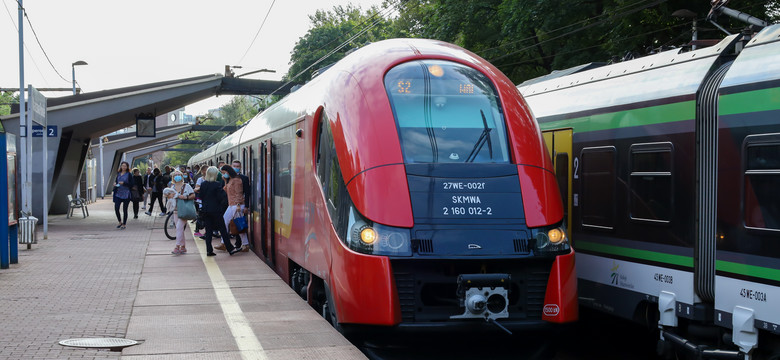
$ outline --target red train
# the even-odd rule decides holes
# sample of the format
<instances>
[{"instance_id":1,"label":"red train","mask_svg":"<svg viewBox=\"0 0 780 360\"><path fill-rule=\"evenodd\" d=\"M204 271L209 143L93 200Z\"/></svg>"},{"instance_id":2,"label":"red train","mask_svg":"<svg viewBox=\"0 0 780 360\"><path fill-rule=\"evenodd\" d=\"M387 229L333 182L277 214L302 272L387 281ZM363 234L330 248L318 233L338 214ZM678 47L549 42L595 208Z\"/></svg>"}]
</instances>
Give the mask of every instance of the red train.
<instances>
[{"instance_id":1,"label":"red train","mask_svg":"<svg viewBox=\"0 0 780 360\"><path fill-rule=\"evenodd\" d=\"M457 46L437 41L396 38L368 45L347 56L292 94L252 119L246 126L191 159L190 165L241 160L252 183L251 248L303 297L343 332L366 325L403 330L496 328L495 323L510 329L530 329L577 320L575 260L563 223L563 208L554 172L538 126L513 83L488 62Z\"/></svg>"}]
</instances>

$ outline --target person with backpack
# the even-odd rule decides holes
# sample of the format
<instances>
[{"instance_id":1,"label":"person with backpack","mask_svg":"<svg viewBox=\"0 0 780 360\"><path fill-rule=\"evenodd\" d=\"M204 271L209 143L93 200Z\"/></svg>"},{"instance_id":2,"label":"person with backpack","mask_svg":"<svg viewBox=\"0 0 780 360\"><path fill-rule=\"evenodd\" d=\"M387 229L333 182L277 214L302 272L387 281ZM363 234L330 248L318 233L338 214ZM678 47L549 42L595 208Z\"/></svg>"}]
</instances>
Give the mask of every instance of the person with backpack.
<instances>
[{"instance_id":1,"label":"person with backpack","mask_svg":"<svg viewBox=\"0 0 780 360\"><path fill-rule=\"evenodd\" d=\"M200 214L204 222L205 228L205 232L204 239L206 243L207 251L207 256L215 256L211 242L213 234L217 230L221 236L224 248L231 256L240 250L232 245L230 238L223 219L224 209L222 208L224 200L226 202L227 196L222 186L217 180L219 172L216 167L211 166L207 168L206 173L199 185L195 189L198 193L202 203Z\"/></svg>"},{"instance_id":2,"label":"person with backpack","mask_svg":"<svg viewBox=\"0 0 780 360\"><path fill-rule=\"evenodd\" d=\"M162 211L159 215L164 216L167 212L166 208L163 202L163 191L167 186L159 168L155 168L153 172L153 176L150 182L152 184L151 197L149 208L149 210L145 212L145 214L151 216L153 212L154 204L155 200L157 200Z\"/></svg>"}]
</instances>

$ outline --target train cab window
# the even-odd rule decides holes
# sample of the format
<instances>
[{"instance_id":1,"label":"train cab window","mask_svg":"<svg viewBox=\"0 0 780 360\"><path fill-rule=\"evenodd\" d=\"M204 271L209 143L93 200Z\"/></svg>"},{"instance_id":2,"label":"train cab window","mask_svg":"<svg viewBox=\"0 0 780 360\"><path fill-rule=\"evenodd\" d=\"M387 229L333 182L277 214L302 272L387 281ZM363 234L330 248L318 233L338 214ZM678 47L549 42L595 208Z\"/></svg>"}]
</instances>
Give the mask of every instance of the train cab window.
<instances>
[{"instance_id":1,"label":"train cab window","mask_svg":"<svg viewBox=\"0 0 780 360\"><path fill-rule=\"evenodd\" d=\"M319 124L316 162L318 178L322 187L327 205L328 210L335 227L341 232L340 225L344 221L340 221L341 213L349 206L344 206L343 202L348 201L348 196L345 183L342 176L336 150L331 127L327 116L323 113Z\"/></svg>"},{"instance_id":2,"label":"train cab window","mask_svg":"<svg viewBox=\"0 0 780 360\"><path fill-rule=\"evenodd\" d=\"M291 143L286 143L282 144L274 144L272 153L274 157L273 165L274 183L273 189L274 195L286 198L291 198L292 194L292 180L291 147Z\"/></svg>"},{"instance_id":3,"label":"train cab window","mask_svg":"<svg viewBox=\"0 0 780 360\"><path fill-rule=\"evenodd\" d=\"M662 223L670 223L672 216L673 202L672 179L672 143L653 143L649 144L632 144L630 152L629 203L630 219L635 220Z\"/></svg>"},{"instance_id":4,"label":"train cab window","mask_svg":"<svg viewBox=\"0 0 780 360\"><path fill-rule=\"evenodd\" d=\"M468 162L491 163L508 163L510 159L503 111L497 94L489 78L473 68L451 62L435 60L421 60L400 64L389 71L385 77L385 87L393 109L404 157L406 163L457 163Z\"/></svg>"},{"instance_id":5,"label":"train cab window","mask_svg":"<svg viewBox=\"0 0 780 360\"><path fill-rule=\"evenodd\" d=\"M595 229L610 230L614 228L615 216L616 179L615 158L615 147L610 147L583 148L581 155L581 201L582 223L584 227Z\"/></svg>"},{"instance_id":6,"label":"train cab window","mask_svg":"<svg viewBox=\"0 0 780 360\"><path fill-rule=\"evenodd\" d=\"M780 179L780 136L772 135L768 136L750 136L745 154L744 192L744 219L746 227L759 229L780 230ZM774 140L773 143L765 143L766 140ZM763 143L754 143L759 141Z\"/></svg>"}]
</instances>

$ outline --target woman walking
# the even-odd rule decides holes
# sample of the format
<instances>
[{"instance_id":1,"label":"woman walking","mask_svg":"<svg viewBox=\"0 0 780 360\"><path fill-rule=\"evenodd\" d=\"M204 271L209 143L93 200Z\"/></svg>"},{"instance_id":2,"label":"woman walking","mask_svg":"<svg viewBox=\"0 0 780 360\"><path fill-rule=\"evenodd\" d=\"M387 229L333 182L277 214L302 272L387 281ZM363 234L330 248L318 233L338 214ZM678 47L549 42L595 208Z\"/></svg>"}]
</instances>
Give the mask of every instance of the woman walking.
<instances>
[{"instance_id":1,"label":"woman walking","mask_svg":"<svg viewBox=\"0 0 780 360\"><path fill-rule=\"evenodd\" d=\"M166 215L166 209L162 199L163 197L162 191L167 185L164 184L164 179L158 167L153 170L153 176L150 182L152 185L151 198L149 206L149 210L144 213L151 216L153 212L155 200L157 200L162 211L160 215Z\"/></svg>"},{"instance_id":2,"label":"woman walking","mask_svg":"<svg viewBox=\"0 0 780 360\"><path fill-rule=\"evenodd\" d=\"M133 168L132 173L132 180L133 185L131 189L131 202L133 203L133 207L134 219L138 219L139 206L139 202L143 199L142 195L144 191L143 184L143 179L138 168Z\"/></svg>"},{"instance_id":3,"label":"woman walking","mask_svg":"<svg viewBox=\"0 0 780 360\"><path fill-rule=\"evenodd\" d=\"M205 233L204 238L207 249L207 256L215 256L211 242L214 231L219 231L226 248L230 255L240 251L240 249L234 248L232 244L223 220L223 214L221 206L221 198L225 196L222 185L217 181L217 177L220 172L216 167L211 166L207 168L205 176L199 178L200 184L194 188L202 202L200 215L205 223Z\"/></svg>"},{"instance_id":4,"label":"woman walking","mask_svg":"<svg viewBox=\"0 0 780 360\"><path fill-rule=\"evenodd\" d=\"M172 218L176 226L176 246L172 252L175 255L187 253L184 237L184 233L187 221L179 218L178 213L175 209L175 205L178 200L193 200L195 197L194 191L190 185L184 182L183 174L179 171L174 171L172 174L172 181L171 188L176 191L172 196L172 205L174 208Z\"/></svg>"},{"instance_id":5,"label":"woman walking","mask_svg":"<svg viewBox=\"0 0 780 360\"><path fill-rule=\"evenodd\" d=\"M133 180L129 170L129 164L123 160L120 164L116 177L114 189L113 200L115 204L115 213L119 223L117 227L119 229L125 229L128 212L128 206L131 199L131 189L133 185ZM123 207L123 212L124 218L120 217L120 213L119 211L120 203Z\"/></svg>"},{"instance_id":6,"label":"woman walking","mask_svg":"<svg viewBox=\"0 0 780 360\"><path fill-rule=\"evenodd\" d=\"M235 218L240 217L244 215L244 196L242 179L231 166L225 165L221 168L222 176L226 182L224 189L227 194L228 200L228 207L223 216L225 227L228 228L230 221ZM244 252L249 250L248 241L248 237L246 233L239 234L240 244L237 239L235 247ZM215 249L226 250L227 243L218 245Z\"/></svg>"}]
</instances>

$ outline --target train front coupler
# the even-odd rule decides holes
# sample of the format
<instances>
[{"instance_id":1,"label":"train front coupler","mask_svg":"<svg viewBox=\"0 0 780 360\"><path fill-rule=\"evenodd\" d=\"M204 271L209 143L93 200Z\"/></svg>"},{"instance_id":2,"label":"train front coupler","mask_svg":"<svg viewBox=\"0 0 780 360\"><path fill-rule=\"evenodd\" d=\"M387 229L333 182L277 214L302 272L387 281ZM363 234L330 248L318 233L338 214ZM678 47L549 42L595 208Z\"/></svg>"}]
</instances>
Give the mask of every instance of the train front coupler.
<instances>
[{"instance_id":1,"label":"train front coupler","mask_svg":"<svg viewBox=\"0 0 780 360\"><path fill-rule=\"evenodd\" d=\"M504 331L511 335L511 332L495 320L509 317L508 308L508 296L511 277L510 274L460 274L457 279L458 285L456 293L461 308L465 308L463 314L450 316L450 319L482 319L495 325Z\"/></svg>"}]
</instances>

